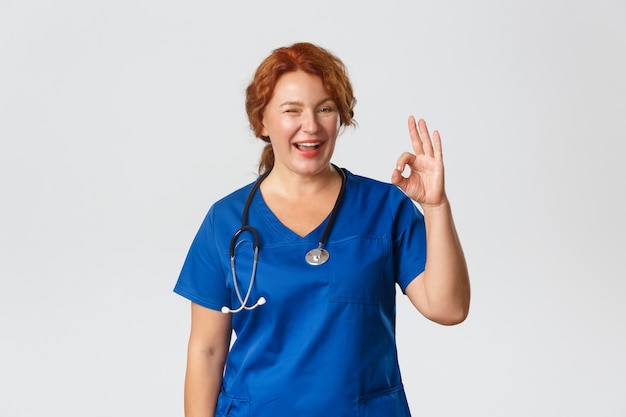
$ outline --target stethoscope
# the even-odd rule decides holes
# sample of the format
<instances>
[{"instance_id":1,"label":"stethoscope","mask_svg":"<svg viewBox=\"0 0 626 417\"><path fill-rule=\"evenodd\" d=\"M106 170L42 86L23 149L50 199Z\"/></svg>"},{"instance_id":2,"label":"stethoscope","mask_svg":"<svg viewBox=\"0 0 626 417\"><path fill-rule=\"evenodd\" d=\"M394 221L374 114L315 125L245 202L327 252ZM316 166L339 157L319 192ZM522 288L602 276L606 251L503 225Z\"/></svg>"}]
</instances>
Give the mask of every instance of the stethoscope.
<instances>
[{"instance_id":1,"label":"stethoscope","mask_svg":"<svg viewBox=\"0 0 626 417\"><path fill-rule=\"evenodd\" d=\"M271 170L265 173L256 181L248 195L244 207L242 217L242 225L234 234L231 239L229 249L230 263L235 292L240 305L237 309L232 309L226 306L222 307L221 312L226 314L231 313L237 313L243 310L252 310L266 303L266 299L262 296L258 299L256 303L250 306L247 305L254 283L258 261L259 247L259 235L255 228L247 224L248 222L248 215L251 202L256 192L265 178L270 174ZM252 270L249 285L244 297L243 298L238 286L238 282L235 265L235 250L239 243L244 241L238 242L239 236L246 231L252 234L254 251ZM305 254L305 259L308 264L314 266L318 266L327 262L330 256L329 252L323 247L337 213L345 192L347 178L344 170L339 168L333 164L333 166L341 175L341 188L339 194L332 210L317 247L310 250Z\"/></svg>"}]
</instances>

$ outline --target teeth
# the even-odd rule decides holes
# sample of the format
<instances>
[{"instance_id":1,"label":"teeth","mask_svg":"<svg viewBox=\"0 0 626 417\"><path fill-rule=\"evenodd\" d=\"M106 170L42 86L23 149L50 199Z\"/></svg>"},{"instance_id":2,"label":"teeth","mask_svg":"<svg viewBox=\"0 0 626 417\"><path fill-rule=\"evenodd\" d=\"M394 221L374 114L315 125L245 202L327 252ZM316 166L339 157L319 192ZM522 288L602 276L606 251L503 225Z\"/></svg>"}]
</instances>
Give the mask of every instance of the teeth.
<instances>
[{"instance_id":1,"label":"teeth","mask_svg":"<svg viewBox=\"0 0 626 417\"><path fill-rule=\"evenodd\" d=\"M296 144L297 147L302 149L303 148L314 149L319 147L321 145L318 143L299 143L301 144Z\"/></svg>"}]
</instances>

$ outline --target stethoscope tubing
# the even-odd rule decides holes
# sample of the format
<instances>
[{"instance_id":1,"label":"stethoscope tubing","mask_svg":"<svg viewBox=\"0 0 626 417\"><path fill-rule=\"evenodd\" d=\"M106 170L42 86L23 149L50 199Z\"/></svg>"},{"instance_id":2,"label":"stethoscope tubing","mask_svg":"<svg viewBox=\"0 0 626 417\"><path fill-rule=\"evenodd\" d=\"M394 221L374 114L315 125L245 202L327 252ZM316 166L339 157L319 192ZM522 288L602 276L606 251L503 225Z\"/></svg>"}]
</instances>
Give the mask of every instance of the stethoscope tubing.
<instances>
[{"instance_id":1,"label":"stethoscope tubing","mask_svg":"<svg viewBox=\"0 0 626 417\"><path fill-rule=\"evenodd\" d=\"M252 310L261 305L266 304L266 299L262 296L254 305L248 306L247 304L255 281L260 245L260 241L258 233L255 228L247 224L248 220L249 209L253 198L262 182L269 174L271 170L261 175L255 183L249 193L245 202L242 214L242 225L234 234L231 239L229 249L230 263L235 292L240 305L237 309L231 309L224 305L221 310L224 314L233 313L237 313L243 310ZM253 263L249 286L244 298L242 297L238 285L235 263L235 251L239 236L245 232L249 232L252 234L254 251ZM327 261L329 254L322 248L325 242L338 211L339 206L342 202L345 191L347 179L344 170L333 165L340 173L342 178L342 182L340 191L325 228L319 241L317 248L309 252L305 258L308 263L312 265L319 265ZM312 256L311 253L315 251L320 253L324 252L323 261L319 262L314 261L319 255Z\"/></svg>"},{"instance_id":2,"label":"stethoscope tubing","mask_svg":"<svg viewBox=\"0 0 626 417\"><path fill-rule=\"evenodd\" d=\"M242 298L238 285L238 280L236 275L235 260L234 256L230 257L231 272L233 277L234 286L237 297L241 304L239 308L233 310L225 306L222 308L222 312L227 313L237 313L243 310L251 310L255 308L259 305L263 305L266 302L264 297L260 297L258 301L254 305L250 306L247 305L254 283L258 261L259 246L255 245L254 251L253 264L249 286L244 298Z\"/></svg>"},{"instance_id":3,"label":"stethoscope tubing","mask_svg":"<svg viewBox=\"0 0 626 417\"><path fill-rule=\"evenodd\" d=\"M224 314L232 314L240 312L243 310L251 310L260 305L264 305L266 301L264 297L260 297L258 301L252 306L247 305L253 286L256 275L256 271L258 262L258 256L260 245L260 241L258 233L255 228L247 224L249 209L251 202L262 181L266 178L270 171L268 171L258 178L247 197L243 210L242 217L242 225L234 234L231 239L229 247L229 253L231 270L236 296L241 305L236 309L232 309L227 306L223 306L221 310ZM244 298L239 290L235 264L235 250L237 245L237 241L240 235L246 231L251 233L253 237L254 254L252 269L249 286Z\"/></svg>"}]
</instances>

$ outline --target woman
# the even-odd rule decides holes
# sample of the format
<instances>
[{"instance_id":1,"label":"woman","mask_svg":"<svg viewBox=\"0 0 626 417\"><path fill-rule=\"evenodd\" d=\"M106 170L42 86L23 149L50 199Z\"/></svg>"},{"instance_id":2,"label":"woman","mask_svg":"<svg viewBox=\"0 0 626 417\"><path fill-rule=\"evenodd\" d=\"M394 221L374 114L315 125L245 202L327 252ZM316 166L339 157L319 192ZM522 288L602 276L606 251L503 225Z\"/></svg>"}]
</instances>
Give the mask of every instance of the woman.
<instances>
[{"instance_id":1,"label":"woman","mask_svg":"<svg viewBox=\"0 0 626 417\"><path fill-rule=\"evenodd\" d=\"M275 50L259 67L246 92L246 110L255 135L268 143L262 154L259 179L213 204L191 247L174 291L192 301L192 321L185 386L185 412L187 417L222 416L410 416L399 370L395 341L395 287L396 283L425 317L445 325L461 323L468 315L470 292L468 273L444 188L444 174L439 133L435 130L431 138L424 121L410 117L408 129L414 152L400 155L389 184L358 176L330 163L340 128L354 124L353 109L356 101L343 63L328 51L312 44L300 43ZM237 339L229 349L233 329ZM408 165L411 174L402 175ZM421 205L423 216L414 203Z\"/></svg>"}]
</instances>

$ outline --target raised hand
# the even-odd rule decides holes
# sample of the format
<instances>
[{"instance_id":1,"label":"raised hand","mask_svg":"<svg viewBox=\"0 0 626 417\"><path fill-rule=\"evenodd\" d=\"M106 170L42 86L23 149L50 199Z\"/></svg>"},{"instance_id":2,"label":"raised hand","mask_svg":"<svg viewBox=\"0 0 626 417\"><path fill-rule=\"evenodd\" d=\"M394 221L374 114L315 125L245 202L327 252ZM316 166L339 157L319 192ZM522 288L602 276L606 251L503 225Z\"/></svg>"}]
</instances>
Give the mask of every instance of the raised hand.
<instances>
[{"instance_id":1,"label":"raised hand","mask_svg":"<svg viewBox=\"0 0 626 417\"><path fill-rule=\"evenodd\" d=\"M424 119L420 119L417 125L414 117L410 116L408 120L408 127L414 153L404 152L399 158L391 179L392 183L398 186L412 199L417 202L424 208L439 206L446 201L444 181L444 170L440 135L436 129L433 133L432 141ZM407 178L402 175L407 166L411 169Z\"/></svg>"}]
</instances>

